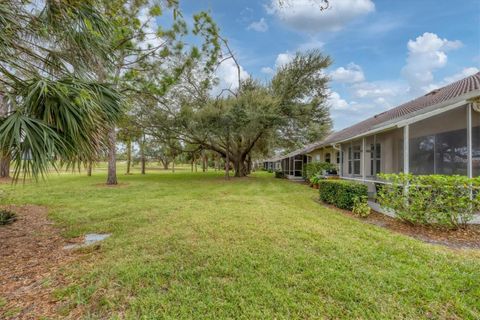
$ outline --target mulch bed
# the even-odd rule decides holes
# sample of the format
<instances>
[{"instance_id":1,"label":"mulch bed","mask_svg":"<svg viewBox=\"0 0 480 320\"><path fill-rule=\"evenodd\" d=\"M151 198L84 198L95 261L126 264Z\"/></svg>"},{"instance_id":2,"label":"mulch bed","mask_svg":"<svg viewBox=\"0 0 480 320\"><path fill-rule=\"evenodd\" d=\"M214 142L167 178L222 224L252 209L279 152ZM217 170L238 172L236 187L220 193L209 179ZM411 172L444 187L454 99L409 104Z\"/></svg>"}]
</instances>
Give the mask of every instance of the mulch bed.
<instances>
[{"instance_id":1,"label":"mulch bed","mask_svg":"<svg viewBox=\"0 0 480 320\"><path fill-rule=\"evenodd\" d=\"M416 226L374 211L366 218L361 218L357 216L350 211L337 208L319 201L316 198L315 201L321 203L321 204L348 216L366 223L372 224L409 236L428 243L441 245L456 249L475 249L480 250L480 225L469 225L464 229L451 230L426 226Z\"/></svg>"},{"instance_id":2,"label":"mulch bed","mask_svg":"<svg viewBox=\"0 0 480 320\"><path fill-rule=\"evenodd\" d=\"M56 300L52 294L56 287L65 284L60 272L62 267L76 259L77 255L71 250L64 250L63 246L67 244L66 239L60 236L60 231L47 218L47 209L42 207L30 205L26 206L13 206L5 207L17 213L17 220L12 224L0 227L0 319L23 319L56 318L57 312L61 302Z\"/></svg>"}]
</instances>

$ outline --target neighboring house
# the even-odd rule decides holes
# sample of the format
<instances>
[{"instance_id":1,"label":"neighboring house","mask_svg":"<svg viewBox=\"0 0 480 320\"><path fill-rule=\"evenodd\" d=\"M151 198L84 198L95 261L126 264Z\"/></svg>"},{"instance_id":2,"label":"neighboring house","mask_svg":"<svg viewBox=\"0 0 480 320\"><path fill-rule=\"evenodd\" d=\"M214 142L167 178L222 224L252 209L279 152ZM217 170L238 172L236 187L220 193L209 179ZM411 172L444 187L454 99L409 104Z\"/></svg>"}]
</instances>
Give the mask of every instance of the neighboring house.
<instances>
[{"instance_id":1,"label":"neighboring house","mask_svg":"<svg viewBox=\"0 0 480 320\"><path fill-rule=\"evenodd\" d=\"M342 130L333 133L323 140L276 159L281 161L281 168L288 177L299 177L305 164L311 161L338 163L339 174L342 178L362 181L368 184L372 193L378 173L397 173L463 175L475 177L480 175L480 73L471 76L441 88Z\"/></svg>"},{"instance_id":2,"label":"neighboring house","mask_svg":"<svg viewBox=\"0 0 480 320\"><path fill-rule=\"evenodd\" d=\"M272 159L263 160L263 169L270 171L274 171L279 170L281 169L280 160L280 158L270 158Z\"/></svg>"}]
</instances>

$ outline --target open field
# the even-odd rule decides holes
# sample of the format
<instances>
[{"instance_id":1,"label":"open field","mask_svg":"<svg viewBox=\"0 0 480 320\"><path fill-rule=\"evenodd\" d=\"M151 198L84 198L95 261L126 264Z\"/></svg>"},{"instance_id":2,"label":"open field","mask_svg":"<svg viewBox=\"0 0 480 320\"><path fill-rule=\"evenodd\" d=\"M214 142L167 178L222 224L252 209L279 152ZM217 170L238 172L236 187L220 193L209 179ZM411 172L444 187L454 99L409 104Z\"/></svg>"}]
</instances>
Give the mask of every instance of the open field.
<instances>
[{"instance_id":1,"label":"open field","mask_svg":"<svg viewBox=\"0 0 480 320\"><path fill-rule=\"evenodd\" d=\"M336 318L480 319L480 253L474 250L455 250L427 244L345 216L316 203L317 192L303 185L273 178L271 174L257 173L250 177L225 181L220 173L190 173L187 166L175 174L153 169L144 176L119 174L120 186L104 187L105 173L100 166L91 178L81 174L51 175L47 182L15 186L1 183L0 188L9 191L8 203L47 206L50 217L62 228L64 237L77 237L87 233L113 233L98 249L79 253L79 258L61 270L68 280L65 285L55 289L54 296L64 302L59 315L78 314L88 318L170 319L233 318L245 319Z\"/></svg>"}]
</instances>

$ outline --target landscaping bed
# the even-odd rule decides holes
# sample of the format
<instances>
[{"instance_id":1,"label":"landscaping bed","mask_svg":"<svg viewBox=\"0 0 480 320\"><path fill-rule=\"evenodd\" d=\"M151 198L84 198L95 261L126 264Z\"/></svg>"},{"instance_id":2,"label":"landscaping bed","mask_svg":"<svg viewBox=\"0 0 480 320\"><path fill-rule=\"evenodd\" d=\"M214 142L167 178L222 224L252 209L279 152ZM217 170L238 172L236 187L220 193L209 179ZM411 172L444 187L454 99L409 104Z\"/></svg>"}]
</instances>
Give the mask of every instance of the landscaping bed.
<instances>
[{"instance_id":1,"label":"landscaping bed","mask_svg":"<svg viewBox=\"0 0 480 320\"><path fill-rule=\"evenodd\" d=\"M415 225L404 222L400 220L372 210L370 216L363 218L359 217L350 211L337 208L337 207L322 202L315 199L315 200L323 205L363 222L379 226L414 238L428 243L446 246L451 248L462 249L467 248L480 250L480 225L470 225L466 228L454 230L429 226Z\"/></svg>"},{"instance_id":2,"label":"landscaping bed","mask_svg":"<svg viewBox=\"0 0 480 320\"><path fill-rule=\"evenodd\" d=\"M37 319L41 317L54 317L57 313L61 303L53 298L52 293L56 287L64 285L64 281L59 272L61 268L76 258L69 250L62 250L67 241L60 236L60 232L47 218L47 209L39 206L28 205L26 206L13 206L5 207L16 213L16 221L8 225L0 226L0 319Z\"/></svg>"}]
</instances>

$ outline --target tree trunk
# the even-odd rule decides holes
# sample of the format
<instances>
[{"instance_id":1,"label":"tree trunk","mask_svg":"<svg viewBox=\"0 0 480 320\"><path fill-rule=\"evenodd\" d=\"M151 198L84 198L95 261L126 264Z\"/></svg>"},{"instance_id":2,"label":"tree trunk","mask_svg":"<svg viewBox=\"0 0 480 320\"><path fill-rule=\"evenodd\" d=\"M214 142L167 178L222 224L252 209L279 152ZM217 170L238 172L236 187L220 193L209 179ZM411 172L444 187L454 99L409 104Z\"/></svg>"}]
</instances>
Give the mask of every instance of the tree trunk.
<instances>
[{"instance_id":1,"label":"tree trunk","mask_svg":"<svg viewBox=\"0 0 480 320\"><path fill-rule=\"evenodd\" d=\"M191 172L195 171L194 170L194 162L195 160L193 156L192 155L191 166Z\"/></svg>"},{"instance_id":2,"label":"tree trunk","mask_svg":"<svg viewBox=\"0 0 480 320\"><path fill-rule=\"evenodd\" d=\"M116 134L115 127L112 127L108 135L108 168L107 185L115 185L119 182L117 180L116 169Z\"/></svg>"},{"instance_id":3,"label":"tree trunk","mask_svg":"<svg viewBox=\"0 0 480 320\"><path fill-rule=\"evenodd\" d=\"M175 157L173 157L172 166L172 172L175 173Z\"/></svg>"},{"instance_id":4,"label":"tree trunk","mask_svg":"<svg viewBox=\"0 0 480 320\"><path fill-rule=\"evenodd\" d=\"M252 168L252 161L250 155L248 155L247 158L247 163L246 167L247 175L251 174Z\"/></svg>"},{"instance_id":5,"label":"tree trunk","mask_svg":"<svg viewBox=\"0 0 480 320\"><path fill-rule=\"evenodd\" d=\"M89 161L87 167L87 176L90 176L88 177L92 176L93 161Z\"/></svg>"},{"instance_id":6,"label":"tree trunk","mask_svg":"<svg viewBox=\"0 0 480 320\"><path fill-rule=\"evenodd\" d=\"M202 171L205 172L206 172L206 161L205 157L206 159L205 153L206 152L202 151Z\"/></svg>"},{"instance_id":7,"label":"tree trunk","mask_svg":"<svg viewBox=\"0 0 480 320\"><path fill-rule=\"evenodd\" d=\"M141 161L141 174L144 175L146 174L146 162L144 148L144 141L143 139L140 145Z\"/></svg>"},{"instance_id":8,"label":"tree trunk","mask_svg":"<svg viewBox=\"0 0 480 320\"><path fill-rule=\"evenodd\" d=\"M226 155L225 162L225 177L228 181L230 178L230 160L228 152Z\"/></svg>"},{"instance_id":9,"label":"tree trunk","mask_svg":"<svg viewBox=\"0 0 480 320\"><path fill-rule=\"evenodd\" d=\"M10 163L11 159L10 155L6 154L2 154L0 157L0 178L9 178L10 176Z\"/></svg>"},{"instance_id":10,"label":"tree trunk","mask_svg":"<svg viewBox=\"0 0 480 320\"><path fill-rule=\"evenodd\" d=\"M131 139L128 139L127 144L127 165L126 174L129 175L131 170L131 165L132 147L132 143Z\"/></svg>"},{"instance_id":11,"label":"tree trunk","mask_svg":"<svg viewBox=\"0 0 480 320\"><path fill-rule=\"evenodd\" d=\"M168 170L169 168L169 164L168 160L164 160L166 161L162 161L162 162L164 169L164 170Z\"/></svg>"},{"instance_id":12,"label":"tree trunk","mask_svg":"<svg viewBox=\"0 0 480 320\"><path fill-rule=\"evenodd\" d=\"M234 165L235 177L242 177L246 176L246 172L245 159L244 159L241 157L239 158L234 159Z\"/></svg>"},{"instance_id":13,"label":"tree trunk","mask_svg":"<svg viewBox=\"0 0 480 320\"><path fill-rule=\"evenodd\" d=\"M228 181L230 178L230 171L229 173L230 165L230 159L229 155L230 151L230 131L228 126L227 131L227 136L226 161L225 173L225 177Z\"/></svg>"}]
</instances>

